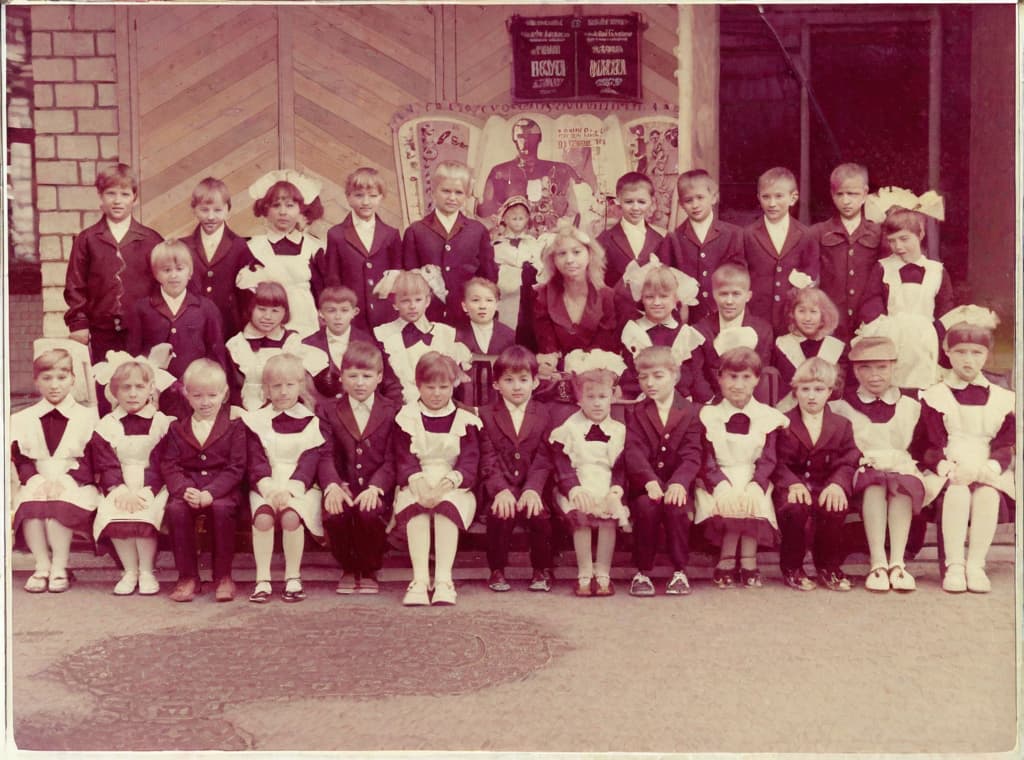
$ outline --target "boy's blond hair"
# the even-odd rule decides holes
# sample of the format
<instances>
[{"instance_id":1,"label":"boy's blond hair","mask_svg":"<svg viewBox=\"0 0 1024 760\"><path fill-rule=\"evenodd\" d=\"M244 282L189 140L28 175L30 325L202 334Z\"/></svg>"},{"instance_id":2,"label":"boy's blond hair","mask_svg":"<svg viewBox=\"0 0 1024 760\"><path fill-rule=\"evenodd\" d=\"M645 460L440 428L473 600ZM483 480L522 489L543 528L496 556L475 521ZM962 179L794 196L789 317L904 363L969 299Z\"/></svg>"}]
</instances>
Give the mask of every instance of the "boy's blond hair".
<instances>
[{"instance_id":1,"label":"boy's blond hair","mask_svg":"<svg viewBox=\"0 0 1024 760\"><path fill-rule=\"evenodd\" d=\"M208 176L199 182L192 193L190 204L193 209L202 203L210 200L217 196L222 200L230 212L231 208L231 196L227 185L221 179Z\"/></svg>"},{"instance_id":2,"label":"boy's blond hair","mask_svg":"<svg viewBox=\"0 0 1024 760\"><path fill-rule=\"evenodd\" d=\"M797 180L792 171L784 167L773 167L761 174L758 180L757 186L758 192L773 184L785 181L791 183L794 191L798 190Z\"/></svg>"},{"instance_id":3,"label":"boy's blond hair","mask_svg":"<svg viewBox=\"0 0 1024 760\"><path fill-rule=\"evenodd\" d=\"M42 352L33 359L33 379L37 379L42 373L58 367L63 368L74 376L74 362L72 356L67 350L60 348L54 348Z\"/></svg>"},{"instance_id":4,"label":"boy's blond hair","mask_svg":"<svg viewBox=\"0 0 1024 760\"><path fill-rule=\"evenodd\" d=\"M830 389L835 388L837 377L837 371L834 365L817 356L806 360L796 369L790 384L794 390L799 385L814 382L820 382Z\"/></svg>"},{"instance_id":5,"label":"boy's blond hair","mask_svg":"<svg viewBox=\"0 0 1024 760\"><path fill-rule=\"evenodd\" d=\"M394 301L408 294L424 294L429 297L432 293L429 283L419 272L411 271L402 271L395 279L392 289L392 296Z\"/></svg>"},{"instance_id":6,"label":"boy's blond hair","mask_svg":"<svg viewBox=\"0 0 1024 760\"><path fill-rule=\"evenodd\" d=\"M347 176L345 183L345 192L346 196L350 195L357 190L364 189L375 190L382 196L386 195L386 190L383 178L377 170L371 167L359 167Z\"/></svg>"},{"instance_id":7,"label":"boy's blond hair","mask_svg":"<svg viewBox=\"0 0 1024 760\"><path fill-rule=\"evenodd\" d=\"M713 291L728 283L737 282L741 282L746 290L750 290L751 286L751 281L749 272L744 266L734 263L725 263L713 271L711 281Z\"/></svg>"},{"instance_id":8,"label":"boy's blond hair","mask_svg":"<svg viewBox=\"0 0 1024 760\"><path fill-rule=\"evenodd\" d=\"M105 167L97 172L94 184L97 191L101 194L110 187L119 186L130 186L133 192L137 197L139 184L136 174L128 164L116 163Z\"/></svg>"},{"instance_id":9,"label":"boy's blond hair","mask_svg":"<svg viewBox=\"0 0 1024 760\"><path fill-rule=\"evenodd\" d=\"M158 267L168 262L187 265L189 272L193 272L193 262L190 250L183 242L174 238L169 238L154 246L150 254L150 261L151 269L155 272Z\"/></svg>"},{"instance_id":10,"label":"boy's blond hair","mask_svg":"<svg viewBox=\"0 0 1024 760\"><path fill-rule=\"evenodd\" d=\"M680 373L680 365L669 346L648 346L637 353L634 364L637 373L659 368L666 368L678 374Z\"/></svg>"},{"instance_id":11,"label":"boy's blond hair","mask_svg":"<svg viewBox=\"0 0 1024 760\"><path fill-rule=\"evenodd\" d=\"M461 162L457 161L448 160L442 161L435 165L430 174L431 186L434 186L446 179L459 179L463 184L464 190L468 193L470 189L472 174L469 166Z\"/></svg>"},{"instance_id":12,"label":"boy's blond hair","mask_svg":"<svg viewBox=\"0 0 1024 760\"><path fill-rule=\"evenodd\" d=\"M207 358L199 358L190 363L182 375L182 384L186 391L198 384L215 384L221 389L227 389L227 380L225 370L219 363Z\"/></svg>"},{"instance_id":13,"label":"boy's blond hair","mask_svg":"<svg viewBox=\"0 0 1024 760\"><path fill-rule=\"evenodd\" d=\"M677 194L681 198L686 190L701 182L705 183L712 194L717 194L719 191L718 185L710 173L703 169L695 169L680 174L677 180Z\"/></svg>"},{"instance_id":14,"label":"boy's blond hair","mask_svg":"<svg viewBox=\"0 0 1024 760\"><path fill-rule=\"evenodd\" d=\"M830 176L830 183L831 191L834 192L846 181L852 179L862 180L865 190L869 185L869 176L867 168L862 165L855 163L844 163L835 167Z\"/></svg>"}]
</instances>

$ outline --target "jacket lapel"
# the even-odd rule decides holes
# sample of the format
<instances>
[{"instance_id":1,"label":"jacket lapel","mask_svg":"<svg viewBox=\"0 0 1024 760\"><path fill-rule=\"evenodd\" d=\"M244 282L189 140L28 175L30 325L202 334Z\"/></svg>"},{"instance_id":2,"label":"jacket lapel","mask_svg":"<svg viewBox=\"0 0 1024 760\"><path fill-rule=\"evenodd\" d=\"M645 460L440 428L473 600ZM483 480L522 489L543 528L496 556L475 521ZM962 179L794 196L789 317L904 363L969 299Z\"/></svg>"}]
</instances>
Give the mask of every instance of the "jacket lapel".
<instances>
[{"instance_id":1,"label":"jacket lapel","mask_svg":"<svg viewBox=\"0 0 1024 760\"><path fill-rule=\"evenodd\" d=\"M343 236L345 240L352 248L367 258L371 253L367 251L355 229L351 214L342 222ZM375 225L375 242L378 229Z\"/></svg>"},{"instance_id":2,"label":"jacket lapel","mask_svg":"<svg viewBox=\"0 0 1024 760\"><path fill-rule=\"evenodd\" d=\"M209 435L204 444L199 445L192 432L190 418L186 419L185 423L188 436L197 449L204 450L208 449L214 445L217 441L227 433L230 426L230 412L223 406L216 419Z\"/></svg>"},{"instance_id":3,"label":"jacket lapel","mask_svg":"<svg viewBox=\"0 0 1024 760\"><path fill-rule=\"evenodd\" d=\"M799 408L795 408L789 413L790 421L790 429L804 448L808 451L813 451L815 446L811 443L809 433L802 419L802 415ZM822 433L819 437L820 444L824 437L824 423Z\"/></svg>"},{"instance_id":4,"label":"jacket lapel","mask_svg":"<svg viewBox=\"0 0 1024 760\"><path fill-rule=\"evenodd\" d=\"M782 250L779 254L779 259L783 258L792 251L801 235L801 231L797 220L791 218L787 232L787 235L783 245Z\"/></svg>"},{"instance_id":5,"label":"jacket lapel","mask_svg":"<svg viewBox=\"0 0 1024 760\"><path fill-rule=\"evenodd\" d=\"M684 400L677 391L673 399L673 403L671 407L667 421L664 427L666 433L671 433L680 423L684 418L686 414L686 404Z\"/></svg>"},{"instance_id":6,"label":"jacket lapel","mask_svg":"<svg viewBox=\"0 0 1024 760\"><path fill-rule=\"evenodd\" d=\"M502 433L510 440L517 443L524 432L525 434L526 422L529 416L529 407L524 416L524 420L520 430L520 436L516 435L510 414L507 409L501 396L496 400L492 408L493 417L495 424Z\"/></svg>"},{"instance_id":7,"label":"jacket lapel","mask_svg":"<svg viewBox=\"0 0 1024 760\"><path fill-rule=\"evenodd\" d=\"M364 434L360 434L347 394L337 401L336 410L338 418L342 425L350 434L356 440L361 440L365 434L369 434L371 427L371 423L378 410L379 405L376 399L372 410Z\"/></svg>"}]
</instances>

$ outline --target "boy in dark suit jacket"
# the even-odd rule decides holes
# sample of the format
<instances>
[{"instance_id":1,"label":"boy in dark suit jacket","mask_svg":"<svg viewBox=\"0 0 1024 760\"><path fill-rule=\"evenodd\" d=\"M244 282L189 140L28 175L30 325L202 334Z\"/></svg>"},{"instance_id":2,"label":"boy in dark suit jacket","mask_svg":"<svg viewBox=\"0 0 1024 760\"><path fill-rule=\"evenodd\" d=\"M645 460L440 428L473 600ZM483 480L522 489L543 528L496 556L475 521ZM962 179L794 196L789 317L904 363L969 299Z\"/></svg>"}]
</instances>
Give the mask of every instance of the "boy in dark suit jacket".
<instances>
[{"instance_id":1,"label":"boy in dark suit jacket","mask_svg":"<svg viewBox=\"0 0 1024 760\"><path fill-rule=\"evenodd\" d=\"M155 285L148 255L163 238L158 232L142 225L131 216L137 198L138 182L133 170L126 164L115 164L97 173L95 182L103 218L76 235L68 262L64 296L68 307L64 318L72 339L89 346L92 363L103 362L108 350L125 350L127 341L127 319L134 302L151 293ZM102 392L99 396L101 414L110 410Z\"/></svg>"},{"instance_id":2,"label":"boy in dark suit jacket","mask_svg":"<svg viewBox=\"0 0 1024 760\"><path fill-rule=\"evenodd\" d=\"M186 290L191 274L193 259L187 247L179 240L169 240L156 245L151 254L153 274L160 286L158 293L142 298L135 304L128 322L128 352L133 355L146 354L159 344L169 343L173 351L167 370L178 381L160 396L160 410L172 416L186 417L190 409L181 392L181 379L187 367L196 359L208 358L227 368L227 359L220 313L215 304L208 299Z\"/></svg>"},{"instance_id":3,"label":"boy in dark suit jacket","mask_svg":"<svg viewBox=\"0 0 1024 760\"><path fill-rule=\"evenodd\" d=\"M840 567L843 558L841 538L854 476L860 457L849 420L832 412L827 404L837 377L835 366L815 356L798 367L792 381L792 387L799 406L786 413L791 424L779 434L777 445L777 465L774 476L776 512L781 535L780 564L784 581L788 587L803 591L813 590L817 585L804 572L807 521L813 518L814 536L812 552L819 582L834 591L850 591L851 584Z\"/></svg>"},{"instance_id":4,"label":"boy in dark suit jacket","mask_svg":"<svg viewBox=\"0 0 1024 760\"><path fill-rule=\"evenodd\" d=\"M383 222L377 214L385 195L385 184L376 169L361 166L346 178L345 186L346 200L352 212L341 222L328 230L326 247L311 263L312 272L311 285L314 297L319 302L323 290L330 286L345 285L354 291L361 306L352 326L371 334L374 328L394 319L394 311L386 296L379 296L374 293L386 271L402 269L402 242L398 230Z\"/></svg>"},{"instance_id":5,"label":"boy in dark suit jacket","mask_svg":"<svg viewBox=\"0 0 1024 760\"><path fill-rule=\"evenodd\" d=\"M533 572L529 586L530 591L550 591L552 578L551 513L542 499L552 467L547 441L552 425L551 412L543 403L530 399L538 384L538 364L534 354L521 346L513 345L500 354L494 364L494 387L498 393L492 404L480 407L479 414L483 424L480 438L483 497L490 505L486 522L490 573L489 587L498 593L511 588L504 575L511 535L517 522L526 522L530 533L530 553Z\"/></svg>"},{"instance_id":6,"label":"boy in dark suit jacket","mask_svg":"<svg viewBox=\"0 0 1024 760\"><path fill-rule=\"evenodd\" d=\"M322 290L317 299L318 313L324 324L320 329L302 340L305 350L303 362L313 379L314 386L320 397L318 401L340 398L342 393L341 374L341 361L348 347L353 341L373 342L372 336L354 324L362 310L358 306L357 294L347 286L331 285Z\"/></svg>"},{"instance_id":7,"label":"boy in dark suit jacket","mask_svg":"<svg viewBox=\"0 0 1024 760\"><path fill-rule=\"evenodd\" d=\"M618 285L628 264L633 260L642 266L648 263L651 254L656 252L664 236L646 224L646 218L653 208L654 198L654 185L647 176L638 172L628 172L620 177L616 184L616 203L620 207L622 216L619 222L598 237L597 242L603 247L606 257L605 282L610 288Z\"/></svg>"},{"instance_id":8,"label":"boy in dark suit jacket","mask_svg":"<svg viewBox=\"0 0 1024 760\"><path fill-rule=\"evenodd\" d=\"M664 591L670 595L687 595L691 589L685 570L688 559L689 512L692 502L692 483L701 465L703 430L696 407L681 396L676 389L680 368L668 346L653 346L641 350L635 360L640 385L646 397L629 410L626 421L625 469L631 495L629 501L633 523L634 555L638 571L631 581L630 594L634 596L654 596L655 590L649 575L653 567L659 522L665 525L668 552L673 566L673 574Z\"/></svg>"},{"instance_id":9,"label":"boy in dark suit jacket","mask_svg":"<svg viewBox=\"0 0 1024 760\"><path fill-rule=\"evenodd\" d=\"M190 290L212 301L218 308L222 316L224 336L231 336L239 332L244 324L244 302L235 284L237 273L252 261L252 256L244 238L240 237L226 225L225 220L231 209L230 193L225 183L219 179L206 176L193 190L191 204L198 223L192 235L181 239L190 251L193 263Z\"/></svg>"},{"instance_id":10,"label":"boy in dark suit jacket","mask_svg":"<svg viewBox=\"0 0 1024 760\"><path fill-rule=\"evenodd\" d=\"M763 218L743 229L744 255L754 288L749 310L756 316L770 322L776 335L786 334L787 330L784 308L787 294L795 286L800 287L820 279L820 256L816 239L810 230L790 215L790 208L799 200L796 179L790 170L776 166L762 174L758 182L758 197L764 214ZM798 279L795 284L790 278L795 275Z\"/></svg>"},{"instance_id":11,"label":"boy in dark suit jacket","mask_svg":"<svg viewBox=\"0 0 1024 760\"><path fill-rule=\"evenodd\" d=\"M391 448L396 416L401 406L376 393L383 376L383 360L380 350L370 342L352 341L341 360L340 380L343 393L336 399L329 400L318 410L332 433L328 441L332 455L323 459L319 480L324 490L325 529L330 541L331 551L341 567L343 574L336 589L338 594L375 594L380 590L377 576L386 546L386 528L391 516L395 479L395 463Z\"/></svg>"},{"instance_id":12,"label":"boy in dark suit jacket","mask_svg":"<svg viewBox=\"0 0 1024 760\"><path fill-rule=\"evenodd\" d=\"M403 267L406 271L432 264L439 269L448 294L444 304L432 302L426 316L432 321L441 320L453 325L462 324L467 320L460 307L465 282L476 275L493 282L497 282L497 268L488 231L481 223L462 214L461 210L470 192L470 167L456 161L442 161L435 166L429 179L434 210L408 227L403 238Z\"/></svg>"},{"instance_id":13,"label":"boy in dark suit jacket","mask_svg":"<svg viewBox=\"0 0 1024 760\"><path fill-rule=\"evenodd\" d=\"M500 292L495 283L479 277L475 277L466 282L462 302L462 309L469 319L468 323L456 327L455 340L464 346L472 357L469 382L460 384L457 397L461 402L476 407L487 405L491 402L493 394L492 383L492 365L495 357L516 343L515 331L495 318Z\"/></svg>"},{"instance_id":14,"label":"boy in dark suit jacket","mask_svg":"<svg viewBox=\"0 0 1024 760\"><path fill-rule=\"evenodd\" d=\"M880 224L864 218L862 211L868 192L868 173L866 168L857 164L840 164L833 171L830 178L832 198L838 212L830 219L812 226L811 231L818 243L820 256L821 278L820 287L832 300L839 312L839 322L834 336L848 342L857 326L861 302L875 265L882 256Z\"/></svg>"},{"instance_id":15,"label":"boy in dark suit jacket","mask_svg":"<svg viewBox=\"0 0 1024 760\"><path fill-rule=\"evenodd\" d=\"M165 514L170 530L174 555L179 578L170 598L177 602L190 602L201 589L197 559L195 517L202 511L210 513L213 537L213 579L216 584L216 601L231 601L236 590L231 575L236 526L236 509L241 497L241 486L248 459L249 436L241 419L231 419L226 402L228 387L224 368L210 359L198 359L188 366L183 377L186 398L193 411L193 415L173 422L167 434L160 470L169 494Z\"/></svg>"},{"instance_id":16,"label":"boy in dark suit jacket","mask_svg":"<svg viewBox=\"0 0 1024 760\"><path fill-rule=\"evenodd\" d=\"M695 351L701 353L701 361L698 366L703 366L703 374L694 376L692 395L694 402L706 403L719 395L718 378L721 354L730 348L741 346L754 350L761 360L764 367L768 367L773 343L771 327L767 322L752 315L747 307L752 298L750 274L741 264L729 263L716 269L712 276L713 295L718 311L708 315L695 326L706 340ZM759 393L755 391L755 397L762 400Z\"/></svg>"},{"instance_id":17,"label":"boy in dark suit jacket","mask_svg":"<svg viewBox=\"0 0 1024 760\"><path fill-rule=\"evenodd\" d=\"M695 279L699 283L698 303L690 308L689 322L694 324L716 310L712 294L711 274L723 263L744 261L742 228L719 219L714 212L719 196L717 183L706 170L697 169L681 173L677 181L678 205L686 212L687 218L675 231L667 235L660 245L657 254L661 263L677 268Z\"/></svg>"}]
</instances>

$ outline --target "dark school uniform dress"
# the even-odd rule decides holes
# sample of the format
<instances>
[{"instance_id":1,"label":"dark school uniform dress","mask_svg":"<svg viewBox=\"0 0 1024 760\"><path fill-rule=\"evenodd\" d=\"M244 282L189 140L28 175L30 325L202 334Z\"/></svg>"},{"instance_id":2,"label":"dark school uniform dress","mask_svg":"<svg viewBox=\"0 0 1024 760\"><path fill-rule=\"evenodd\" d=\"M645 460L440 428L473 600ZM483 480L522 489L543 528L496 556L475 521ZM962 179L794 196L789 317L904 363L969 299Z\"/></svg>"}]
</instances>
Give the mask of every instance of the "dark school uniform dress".
<instances>
[{"instance_id":1,"label":"dark school uniform dress","mask_svg":"<svg viewBox=\"0 0 1024 760\"><path fill-rule=\"evenodd\" d=\"M168 495L160 475L159 466L163 451L162 442L174 418L156 410L150 403L141 410L130 414L117 407L100 421L90 443L97 479L106 495L100 502L93 526L93 536L98 546L104 539L117 538L156 537L162 524ZM117 509L113 492L120 487L143 496L143 509L130 513Z\"/></svg>"},{"instance_id":2,"label":"dark school uniform dress","mask_svg":"<svg viewBox=\"0 0 1024 760\"><path fill-rule=\"evenodd\" d=\"M366 332L371 332L376 327L395 318L395 310L387 298L379 298L372 293L386 271L403 269L402 242L398 230L383 222L379 216L375 218L373 239L368 251L355 228L352 213L328 231L326 249L315 257L312 263L312 281L313 297L317 300L325 287L341 285L351 288L357 295L360 312L353 320L352 326Z\"/></svg>"},{"instance_id":3,"label":"dark school uniform dress","mask_svg":"<svg viewBox=\"0 0 1024 760\"><path fill-rule=\"evenodd\" d=\"M395 418L401 406L378 394L374 395L370 412L364 428L360 430L352 409L352 400L346 394L327 402L318 411L327 426L329 454L322 460L318 479L324 490L333 483L347 487L353 497L370 487L378 489L381 500L380 507L365 512L355 505L344 505L341 514L324 513L324 525L333 555L345 573L358 573L367 577L380 569L386 547L386 531L392 512L396 475L394 449Z\"/></svg>"},{"instance_id":4,"label":"dark school uniform dress","mask_svg":"<svg viewBox=\"0 0 1024 760\"><path fill-rule=\"evenodd\" d=\"M408 227L403 238L403 269L410 270L430 264L438 267L447 290L446 303L432 302L427 316L432 320L442 320L454 325L467 321L461 306L464 283L476 275L494 282L498 281L493 249L487 229L479 222L469 218L460 212L449 234L433 212Z\"/></svg>"},{"instance_id":5,"label":"dark school uniform dress","mask_svg":"<svg viewBox=\"0 0 1024 760\"><path fill-rule=\"evenodd\" d=\"M225 223L221 239L212 258L208 257L203 245L201 226L197 225L192 234L181 239L191 252L193 264L193 271L189 286L191 291L212 301L221 313L224 336L236 334L245 322L245 300L235 283L238 272L253 262L246 239L237 235Z\"/></svg>"},{"instance_id":6,"label":"dark school uniform dress","mask_svg":"<svg viewBox=\"0 0 1024 760\"><path fill-rule=\"evenodd\" d=\"M160 410L172 416L186 416L192 412L183 396L180 381L187 367L196 359L207 358L216 362L227 370L228 366L222 323L222 316L216 305L208 299L187 291L177 313L173 314L161 292L139 300L134 306L128 325L128 352L133 356L147 354L156 344L169 343L173 350L167 370L178 381L160 395Z\"/></svg>"},{"instance_id":7,"label":"dark school uniform dress","mask_svg":"<svg viewBox=\"0 0 1024 760\"><path fill-rule=\"evenodd\" d=\"M606 285L613 288L620 283L626 268L630 262L636 261L638 265L643 266L649 262L651 254L655 253L661 244L664 236L648 225L645 225L645 237L640 252L634 252L621 221L599 235L597 241L605 251L606 259L605 281Z\"/></svg>"},{"instance_id":8,"label":"dark school uniform dress","mask_svg":"<svg viewBox=\"0 0 1024 760\"><path fill-rule=\"evenodd\" d=\"M705 537L713 543L720 544L726 532L733 530L757 537L758 546L775 546L778 539L778 525L772 501L771 480L777 461L777 440L781 429L788 425L788 417L753 398L741 410L726 401L702 407L698 415L704 428L704 460L701 472L701 483L695 494L695 524L704 524ZM742 490L754 482L764 491L764 497L745 514L727 513L712 495L716 487L727 481L734 489Z\"/></svg>"},{"instance_id":9,"label":"dark school uniform dress","mask_svg":"<svg viewBox=\"0 0 1024 760\"><path fill-rule=\"evenodd\" d=\"M477 407L489 404L494 396L492 369L495 358L502 352L516 343L516 336L513 329L495 319L491 322L492 330L486 346L481 346L471 322L457 326L455 340L463 345L472 357L472 363L469 370L470 382L459 386L459 401Z\"/></svg>"},{"instance_id":10,"label":"dark school uniform dress","mask_svg":"<svg viewBox=\"0 0 1024 760\"><path fill-rule=\"evenodd\" d=\"M540 402L532 399L526 403L518 433L503 397L497 396L492 402L479 410L482 427L480 434L482 494L486 508L487 552L490 570L504 570L508 559L508 549L515 524L525 522L529 531L531 567L535 570L547 570L552 567L551 534L552 528L550 505L544 502L545 488L553 468L547 440L552 427L551 410ZM542 500L543 508L539 514L527 518L524 509L505 519L489 509L496 495L507 489L518 500L526 490L535 491Z\"/></svg>"},{"instance_id":11,"label":"dark school uniform dress","mask_svg":"<svg viewBox=\"0 0 1024 760\"><path fill-rule=\"evenodd\" d=\"M831 410L851 421L856 444L862 455L853 482L853 493L859 496L868 486L877 485L884 487L888 495L902 494L909 497L915 515L936 496L937 490L930 485L926 488L924 477L911 451L912 444L921 437L918 428L921 412L921 403L893 386L878 398L856 386L847 388L842 399L829 403Z\"/></svg>"},{"instance_id":12,"label":"dark school uniform dress","mask_svg":"<svg viewBox=\"0 0 1024 760\"><path fill-rule=\"evenodd\" d=\"M956 462L979 471L979 480L969 485L972 491L983 485L989 485L1001 493L1001 521L1007 521L1014 498L1015 394L979 375L971 384L952 376L921 393L921 433L925 442L920 459L926 482L946 487L939 474L944 468L942 462Z\"/></svg>"},{"instance_id":13,"label":"dark school uniform dress","mask_svg":"<svg viewBox=\"0 0 1024 760\"><path fill-rule=\"evenodd\" d=\"M882 254L880 225L862 217L858 226L852 233L848 233L840 217L836 215L811 227L811 233L817 240L819 249L821 273L820 287L834 303L839 313L839 323L835 332L836 337L845 341L852 337L857 326L860 307L871 272Z\"/></svg>"},{"instance_id":14,"label":"dark school uniform dress","mask_svg":"<svg viewBox=\"0 0 1024 760\"><path fill-rule=\"evenodd\" d=\"M16 533L24 519L55 519L63 525L86 535L91 534L91 526L101 495L95 484L95 470L87 453L87 447L98 422L96 409L79 405L69 394L59 405L53 405L44 399L12 416L10 424L12 461L21 487L12 498L12 531ZM45 481L61 484L64 490L57 499L41 499L33 493Z\"/></svg>"},{"instance_id":15,"label":"dark school uniform dress","mask_svg":"<svg viewBox=\"0 0 1024 760\"><path fill-rule=\"evenodd\" d=\"M657 253L659 259L662 263L676 268L694 278L699 283L698 304L690 307L689 322L693 325L709 314L717 312L712 293L711 277L716 268L726 263L737 263L745 265L742 228L721 220L715 214L703 242L699 240L690 221L686 220L662 241Z\"/></svg>"},{"instance_id":16,"label":"dark school uniform dress","mask_svg":"<svg viewBox=\"0 0 1024 760\"><path fill-rule=\"evenodd\" d=\"M635 365L636 355L645 348L659 346L671 348L680 365L680 376L675 388L684 397L691 397L695 377L703 374L703 353L698 350L705 340L704 336L692 326L680 323L674 316L665 322L656 324L644 317L628 321L623 328L621 338L621 351L626 367L619 384L625 399L639 399L642 394Z\"/></svg>"},{"instance_id":17,"label":"dark school uniform dress","mask_svg":"<svg viewBox=\"0 0 1024 760\"><path fill-rule=\"evenodd\" d=\"M946 360L939 349L946 330L938 319L953 308L955 302L950 277L941 262L922 257L917 262L908 262L894 254L880 260L875 266L869 280L861 306L861 322L874 334L881 334L891 338L897 346L897 357L894 373L894 385L922 389L932 386L939 378L940 361Z\"/></svg>"},{"instance_id":18,"label":"dark school uniform dress","mask_svg":"<svg viewBox=\"0 0 1024 760\"><path fill-rule=\"evenodd\" d=\"M832 484L838 485L849 499L852 495L854 473L859 464L860 458L850 422L827 408L823 409L821 429L816 442L812 442L800 409L796 408L786 413L790 425L779 434L777 445L777 464L774 477L775 503L781 536L780 565L784 573L802 568L807 547L807 522L813 520L812 559L819 572L838 571L843 558L842 527L847 515L847 511L829 511L818 502L821 492ZM795 484L803 484L811 494L812 506L788 501L788 489Z\"/></svg>"},{"instance_id":19,"label":"dark school uniform dress","mask_svg":"<svg viewBox=\"0 0 1024 760\"><path fill-rule=\"evenodd\" d=\"M235 542L236 510L242 496L241 489L251 447L255 445L241 419L232 420L226 406L220 410L204 443L200 444L194 435L191 418L180 419L172 423L166 437L160 470L169 494L165 515L170 530L175 561L180 580L199 579L195 526L196 515L205 512L210 515L213 535L213 581L230 577ZM183 498L187 488L210 492L213 497L213 504L201 509L192 508Z\"/></svg>"},{"instance_id":20,"label":"dark school uniform dress","mask_svg":"<svg viewBox=\"0 0 1024 760\"><path fill-rule=\"evenodd\" d=\"M88 328L90 332L90 355L93 363L102 362L108 350L125 350L127 339L127 317L135 302L148 295L155 287L150 261L150 252L164 238L158 233L133 219L121 242L115 241L105 217L76 235L69 259L64 294L68 308L63 318L70 332Z\"/></svg>"},{"instance_id":21,"label":"dark school uniform dress","mask_svg":"<svg viewBox=\"0 0 1024 760\"><path fill-rule=\"evenodd\" d=\"M756 316L769 322L775 334L784 334L787 329L785 311L787 296L794 286L788 280L793 271L798 271L818 282L820 275L820 258L817 241L808 228L791 216L786 238L780 251L776 251L763 218L743 229L744 255L750 275L753 295L746 309Z\"/></svg>"},{"instance_id":22,"label":"dark school uniform dress","mask_svg":"<svg viewBox=\"0 0 1024 760\"><path fill-rule=\"evenodd\" d=\"M346 347L353 341L374 343L373 336L351 324L346 334L341 336L329 335L326 326L321 327L318 331L302 339L304 364L312 377L315 389L324 399L339 398L342 393L340 358L336 362L332 353L332 342L343 341Z\"/></svg>"},{"instance_id":23,"label":"dark school uniform dress","mask_svg":"<svg viewBox=\"0 0 1024 760\"><path fill-rule=\"evenodd\" d=\"M402 529L410 519L421 514L443 515L461 530L469 529L476 511L476 498L473 491L478 478L480 420L476 415L452 403L446 409L429 413L418 401L402 407L395 419L397 428L394 439L397 490L394 503L394 523ZM409 484L413 478L423 478L428 486L433 487L446 477L455 484L432 509L427 509L418 503Z\"/></svg>"},{"instance_id":24,"label":"dark school uniform dress","mask_svg":"<svg viewBox=\"0 0 1024 760\"><path fill-rule=\"evenodd\" d=\"M667 419L663 424L656 402L648 398L629 410L626 420L625 471L629 488L629 496L634 538L634 562L641 573L648 574L653 568L658 536L657 527L664 523L668 553L675 571L684 571L688 562L690 518L692 509L694 480L702 464L703 428L698 415L698 408L676 392L672 400ZM687 503L682 507L651 500L646 494L646 483L656 481L664 492L672 484L681 485L687 492Z\"/></svg>"},{"instance_id":25,"label":"dark school uniform dress","mask_svg":"<svg viewBox=\"0 0 1024 760\"><path fill-rule=\"evenodd\" d=\"M720 365L720 353L716 342L722 332L719 315L715 312L707 316L695 327L704 337L704 342L695 350L702 354L703 375L694 374L692 393L694 402L706 403L719 396L718 372ZM754 350L760 358L764 367L770 366L772 343L772 335L771 326L763 320L754 316L746 308L741 321L740 328L748 328L739 343Z\"/></svg>"}]
</instances>

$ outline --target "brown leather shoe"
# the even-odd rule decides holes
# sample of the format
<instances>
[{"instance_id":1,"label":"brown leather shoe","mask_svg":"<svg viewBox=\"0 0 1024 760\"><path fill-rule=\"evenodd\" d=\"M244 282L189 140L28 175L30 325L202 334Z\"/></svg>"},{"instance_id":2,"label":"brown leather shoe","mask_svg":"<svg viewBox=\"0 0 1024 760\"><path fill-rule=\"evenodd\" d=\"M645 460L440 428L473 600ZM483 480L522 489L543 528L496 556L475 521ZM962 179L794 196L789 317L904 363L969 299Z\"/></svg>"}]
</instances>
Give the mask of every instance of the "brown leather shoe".
<instances>
[{"instance_id":1,"label":"brown leather shoe","mask_svg":"<svg viewBox=\"0 0 1024 760\"><path fill-rule=\"evenodd\" d=\"M236 585L231 577L224 577L218 582L215 593L215 598L217 602L229 602L234 599L236 590Z\"/></svg>"},{"instance_id":2,"label":"brown leather shoe","mask_svg":"<svg viewBox=\"0 0 1024 760\"><path fill-rule=\"evenodd\" d=\"M171 600L177 602L191 602L194 598L196 594L201 593L201 582L197 579L193 578L179 580L174 589L170 595Z\"/></svg>"}]
</instances>

